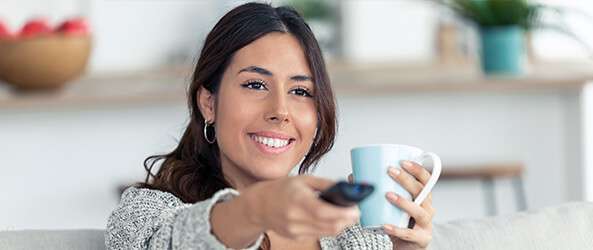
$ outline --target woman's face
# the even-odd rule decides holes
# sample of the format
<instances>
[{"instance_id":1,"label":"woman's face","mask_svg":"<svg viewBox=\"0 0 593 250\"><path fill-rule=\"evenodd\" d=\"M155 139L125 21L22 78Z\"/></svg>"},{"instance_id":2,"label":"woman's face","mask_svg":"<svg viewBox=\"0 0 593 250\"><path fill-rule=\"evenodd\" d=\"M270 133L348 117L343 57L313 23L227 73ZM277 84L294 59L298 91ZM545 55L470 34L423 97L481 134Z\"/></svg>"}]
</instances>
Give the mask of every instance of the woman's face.
<instances>
[{"instance_id":1,"label":"woman's face","mask_svg":"<svg viewBox=\"0 0 593 250\"><path fill-rule=\"evenodd\" d=\"M223 75L218 94L214 97L206 91L200 91L200 106L205 118L215 122L216 139L220 149L222 167L225 175L237 189L257 181L274 179L286 176L303 158L310 149L316 132L317 122L317 113L314 101L315 88L305 55L298 41L292 34L274 32L266 35L237 51Z\"/></svg>"}]
</instances>

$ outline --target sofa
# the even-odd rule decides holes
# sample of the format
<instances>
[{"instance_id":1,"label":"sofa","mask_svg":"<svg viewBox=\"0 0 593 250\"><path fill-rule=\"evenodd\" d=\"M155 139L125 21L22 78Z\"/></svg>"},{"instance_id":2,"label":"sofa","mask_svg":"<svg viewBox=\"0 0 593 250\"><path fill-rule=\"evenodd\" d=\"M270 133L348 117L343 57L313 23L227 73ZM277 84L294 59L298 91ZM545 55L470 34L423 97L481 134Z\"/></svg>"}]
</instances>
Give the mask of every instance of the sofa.
<instances>
[{"instance_id":1,"label":"sofa","mask_svg":"<svg viewBox=\"0 0 593 250\"><path fill-rule=\"evenodd\" d=\"M532 249L537 250L593 250L593 202L574 202L533 211L523 212L501 216L470 220L463 220L453 221L442 224L435 224L433 231L433 241L430 249L445 250L462 249L499 250L503 249L522 250Z\"/></svg>"},{"instance_id":2,"label":"sofa","mask_svg":"<svg viewBox=\"0 0 593 250\"><path fill-rule=\"evenodd\" d=\"M13 250L32 250L36 249L51 250L75 250L105 250L104 230L98 229L81 229L79 230L34 230L6 231L0 232L0 249Z\"/></svg>"},{"instance_id":3,"label":"sofa","mask_svg":"<svg viewBox=\"0 0 593 250\"><path fill-rule=\"evenodd\" d=\"M433 238L430 249L443 250L476 249L535 250L582 250L593 250L593 203L585 202L575 202L537 210L494 217L468 220L459 220L434 225ZM82 230L38 230L8 231L0 232L0 249L20 250L25 249L72 250L77 249L96 250L105 249L104 240L104 230L98 229L86 229Z\"/></svg>"}]
</instances>

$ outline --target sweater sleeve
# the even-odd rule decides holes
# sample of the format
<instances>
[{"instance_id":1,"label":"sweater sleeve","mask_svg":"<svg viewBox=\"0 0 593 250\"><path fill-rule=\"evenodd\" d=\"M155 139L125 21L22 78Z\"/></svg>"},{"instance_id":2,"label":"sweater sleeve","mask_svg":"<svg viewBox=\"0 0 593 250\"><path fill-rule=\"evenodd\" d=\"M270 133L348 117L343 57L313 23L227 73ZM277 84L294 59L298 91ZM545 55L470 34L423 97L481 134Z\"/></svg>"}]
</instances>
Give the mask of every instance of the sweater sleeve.
<instances>
[{"instance_id":1,"label":"sweater sleeve","mask_svg":"<svg viewBox=\"0 0 593 250\"><path fill-rule=\"evenodd\" d=\"M335 240L339 245L341 250L358 250L362 249L385 250L393 250L393 245L388 235L376 233L363 229L363 227L358 223L347 228L338 235Z\"/></svg>"},{"instance_id":2,"label":"sweater sleeve","mask_svg":"<svg viewBox=\"0 0 593 250\"><path fill-rule=\"evenodd\" d=\"M213 205L219 202L229 200L238 195L237 190L229 189L221 190L214 194L212 198L192 204L183 203L180 199L169 193L156 190L130 187L124 192L118 206L113 212L108 220L105 238L107 249L168 249L172 250L181 249L229 249L211 232L210 213ZM263 236L262 234L248 249L256 249L260 246Z\"/></svg>"}]
</instances>

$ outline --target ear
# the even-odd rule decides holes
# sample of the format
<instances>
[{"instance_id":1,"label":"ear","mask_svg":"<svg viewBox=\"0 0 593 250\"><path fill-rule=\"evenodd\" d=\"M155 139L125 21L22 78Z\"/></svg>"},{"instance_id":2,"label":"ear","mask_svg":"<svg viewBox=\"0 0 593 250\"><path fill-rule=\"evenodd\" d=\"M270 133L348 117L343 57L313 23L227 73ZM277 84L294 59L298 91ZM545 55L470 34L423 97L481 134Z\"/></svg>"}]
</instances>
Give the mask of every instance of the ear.
<instances>
[{"instance_id":1,"label":"ear","mask_svg":"<svg viewBox=\"0 0 593 250\"><path fill-rule=\"evenodd\" d=\"M197 104L203 117L208 121L212 123L215 121L215 96L208 90L201 86L197 94L198 96L197 100Z\"/></svg>"}]
</instances>

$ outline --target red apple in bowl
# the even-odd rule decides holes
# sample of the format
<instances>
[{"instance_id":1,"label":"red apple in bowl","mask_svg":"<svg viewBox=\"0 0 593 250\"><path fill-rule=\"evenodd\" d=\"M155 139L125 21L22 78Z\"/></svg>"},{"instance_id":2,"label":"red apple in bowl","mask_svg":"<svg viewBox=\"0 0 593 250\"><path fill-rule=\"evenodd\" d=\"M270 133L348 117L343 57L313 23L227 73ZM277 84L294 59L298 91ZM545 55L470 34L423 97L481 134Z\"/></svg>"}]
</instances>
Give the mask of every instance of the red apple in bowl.
<instances>
[{"instance_id":1,"label":"red apple in bowl","mask_svg":"<svg viewBox=\"0 0 593 250\"><path fill-rule=\"evenodd\" d=\"M55 30L55 32L62 33L66 35L89 35L90 33L88 22L84 18L78 17L76 18L72 18L65 21L60 24Z\"/></svg>"},{"instance_id":2,"label":"red apple in bowl","mask_svg":"<svg viewBox=\"0 0 593 250\"><path fill-rule=\"evenodd\" d=\"M19 35L22 38L30 38L49 34L53 31L52 30L46 18L36 18L28 21L21 29Z\"/></svg>"},{"instance_id":3,"label":"red apple in bowl","mask_svg":"<svg viewBox=\"0 0 593 250\"><path fill-rule=\"evenodd\" d=\"M14 35L6 23L1 20L0 21L0 39L10 39L14 37Z\"/></svg>"},{"instance_id":4,"label":"red apple in bowl","mask_svg":"<svg viewBox=\"0 0 593 250\"><path fill-rule=\"evenodd\" d=\"M81 75L85 69L90 55L92 44L92 39L88 31L88 24L81 18L66 21L53 30L44 19L34 19L26 23L17 36L12 39L0 39L0 80L11 85L16 89L25 90L57 89Z\"/></svg>"}]
</instances>

